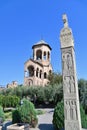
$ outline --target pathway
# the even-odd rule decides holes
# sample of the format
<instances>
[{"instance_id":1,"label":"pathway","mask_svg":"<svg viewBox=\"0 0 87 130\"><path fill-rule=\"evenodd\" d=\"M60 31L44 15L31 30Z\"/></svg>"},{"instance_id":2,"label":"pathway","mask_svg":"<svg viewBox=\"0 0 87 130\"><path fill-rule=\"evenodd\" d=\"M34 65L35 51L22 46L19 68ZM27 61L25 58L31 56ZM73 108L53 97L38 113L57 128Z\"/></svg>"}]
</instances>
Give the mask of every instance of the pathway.
<instances>
[{"instance_id":1,"label":"pathway","mask_svg":"<svg viewBox=\"0 0 87 130\"><path fill-rule=\"evenodd\" d=\"M42 115L39 115L38 118L38 126L40 130L54 130L52 122L53 116L53 109L45 109L43 110L47 112L46 113Z\"/></svg>"}]
</instances>

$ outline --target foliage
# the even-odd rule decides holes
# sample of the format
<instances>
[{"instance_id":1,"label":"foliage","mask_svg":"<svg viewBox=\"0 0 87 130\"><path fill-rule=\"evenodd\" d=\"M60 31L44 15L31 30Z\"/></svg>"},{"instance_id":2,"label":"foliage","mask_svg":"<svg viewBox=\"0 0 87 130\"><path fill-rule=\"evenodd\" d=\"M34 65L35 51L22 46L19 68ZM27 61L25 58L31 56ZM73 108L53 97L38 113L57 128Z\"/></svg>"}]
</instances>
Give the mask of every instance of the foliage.
<instances>
[{"instance_id":1,"label":"foliage","mask_svg":"<svg viewBox=\"0 0 87 130\"><path fill-rule=\"evenodd\" d=\"M5 119L5 117L2 106L0 106L0 118L2 118L2 123Z\"/></svg>"},{"instance_id":2,"label":"foliage","mask_svg":"<svg viewBox=\"0 0 87 130\"><path fill-rule=\"evenodd\" d=\"M82 106L80 106L81 119L82 124L82 128L87 128L87 115L86 115L84 110Z\"/></svg>"},{"instance_id":3,"label":"foliage","mask_svg":"<svg viewBox=\"0 0 87 130\"><path fill-rule=\"evenodd\" d=\"M45 95L44 88L39 87L36 92L37 100L37 102L42 103L40 102L44 102L45 98Z\"/></svg>"},{"instance_id":4,"label":"foliage","mask_svg":"<svg viewBox=\"0 0 87 130\"><path fill-rule=\"evenodd\" d=\"M53 125L56 127L54 128L61 130L59 129L64 128L64 103L63 102L59 102L55 108L53 118ZM87 115L86 115L84 110L81 104L80 108L81 118L82 127L85 128L87 128Z\"/></svg>"},{"instance_id":5,"label":"foliage","mask_svg":"<svg viewBox=\"0 0 87 130\"><path fill-rule=\"evenodd\" d=\"M87 114L87 81L83 79L80 79L78 82L79 89L80 101L84 109L86 114Z\"/></svg>"},{"instance_id":6,"label":"foliage","mask_svg":"<svg viewBox=\"0 0 87 130\"><path fill-rule=\"evenodd\" d=\"M63 97L63 87L61 83L60 84L48 85L45 87L40 86L34 87L35 86L29 87L25 86L27 87L21 86L20 88L20 86L13 89L10 89L9 94L8 91L6 95L6 91L4 95L5 96L0 95L0 104L4 105L2 106L5 107L9 106L7 107L12 106L14 106L11 104L15 102L11 101L12 100L14 99L13 96L15 96L15 95L21 99L24 97L28 99L34 103L35 104L39 104L37 105L42 104L43 104L47 102L49 103L47 104L55 104L53 105L57 104L57 102L61 101ZM9 95L10 97L9 96L11 102L9 102L8 97ZM2 99L1 99L2 97L4 102L2 104ZM8 98L4 98L4 96L6 97ZM17 100L13 100L15 101Z\"/></svg>"},{"instance_id":7,"label":"foliage","mask_svg":"<svg viewBox=\"0 0 87 130\"><path fill-rule=\"evenodd\" d=\"M36 110L36 114L39 115L41 115L45 113L45 111L41 110Z\"/></svg>"},{"instance_id":8,"label":"foliage","mask_svg":"<svg viewBox=\"0 0 87 130\"><path fill-rule=\"evenodd\" d=\"M62 75L59 73L58 73L52 72L54 73L50 73L48 77L49 80L51 85L58 84L62 83Z\"/></svg>"},{"instance_id":9,"label":"foliage","mask_svg":"<svg viewBox=\"0 0 87 130\"><path fill-rule=\"evenodd\" d=\"M64 107L63 102L59 102L55 108L53 116L53 125L54 125L56 129L60 129L64 128Z\"/></svg>"},{"instance_id":10,"label":"foliage","mask_svg":"<svg viewBox=\"0 0 87 130\"><path fill-rule=\"evenodd\" d=\"M15 123L28 123L33 127L35 127L37 123L38 120L37 119L36 111L34 106L33 103L32 103L29 101L25 99L23 101L23 105L18 107L17 109L13 111L12 116L12 122Z\"/></svg>"},{"instance_id":11,"label":"foliage","mask_svg":"<svg viewBox=\"0 0 87 130\"><path fill-rule=\"evenodd\" d=\"M9 107L15 107L19 104L20 100L17 96L13 96L9 95L8 96L0 95L0 105L4 107L2 108Z\"/></svg>"},{"instance_id":12,"label":"foliage","mask_svg":"<svg viewBox=\"0 0 87 130\"><path fill-rule=\"evenodd\" d=\"M18 109L14 110L13 109L12 116L12 122L15 123L20 123L21 121L21 117L20 113Z\"/></svg>"},{"instance_id":13,"label":"foliage","mask_svg":"<svg viewBox=\"0 0 87 130\"><path fill-rule=\"evenodd\" d=\"M9 112L5 112L5 120L11 120L12 116L12 112L11 111Z\"/></svg>"}]
</instances>

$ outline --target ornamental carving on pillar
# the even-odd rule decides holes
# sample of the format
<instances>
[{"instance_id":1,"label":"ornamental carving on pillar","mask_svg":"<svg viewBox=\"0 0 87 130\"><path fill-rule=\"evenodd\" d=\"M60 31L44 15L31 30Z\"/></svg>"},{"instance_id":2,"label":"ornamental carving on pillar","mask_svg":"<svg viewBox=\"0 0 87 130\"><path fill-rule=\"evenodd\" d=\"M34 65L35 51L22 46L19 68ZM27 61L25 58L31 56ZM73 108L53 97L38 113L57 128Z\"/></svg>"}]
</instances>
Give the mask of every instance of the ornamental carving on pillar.
<instances>
[{"instance_id":1,"label":"ornamental carving on pillar","mask_svg":"<svg viewBox=\"0 0 87 130\"><path fill-rule=\"evenodd\" d=\"M68 22L67 17L64 13L63 17L64 27L61 31L60 38L61 45L62 59L62 68L63 80L63 84L64 100L64 107L65 123L65 128L63 129L68 130L81 130L81 126L80 111L79 102L78 91L78 87L76 73L75 58L73 38L72 31L68 26Z\"/></svg>"}]
</instances>

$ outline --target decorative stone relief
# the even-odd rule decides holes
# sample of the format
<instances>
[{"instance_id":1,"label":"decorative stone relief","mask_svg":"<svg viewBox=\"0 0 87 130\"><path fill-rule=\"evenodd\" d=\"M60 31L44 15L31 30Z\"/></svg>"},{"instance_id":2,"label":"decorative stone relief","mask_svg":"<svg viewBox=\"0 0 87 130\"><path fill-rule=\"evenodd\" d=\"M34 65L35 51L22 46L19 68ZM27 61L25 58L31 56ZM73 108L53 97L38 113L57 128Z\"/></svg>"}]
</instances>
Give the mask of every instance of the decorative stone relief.
<instances>
[{"instance_id":1,"label":"decorative stone relief","mask_svg":"<svg viewBox=\"0 0 87 130\"><path fill-rule=\"evenodd\" d=\"M67 101L65 103L65 114L66 120L70 120L70 103L71 102Z\"/></svg>"},{"instance_id":2,"label":"decorative stone relief","mask_svg":"<svg viewBox=\"0 0 87 130\"><path fill-rule=\"evenodd\" d=\"M66 120L77 120L78 119L77 116L77 112L76 101L72 100L74 101L70 100L71 101L68 100L66 101L65 102L65 114Z\"/></svg>"},{"instance_id":3,"label":"decorative stone relief","mask_svg":"<svg viewBox=\"0 0 87 130\"><path fill-rule=\"evenodd\" d=\"M61 38L60 36L61 42L63 42L64 44L70 42L72 39L72 33L70 29L68 28L64 28L61 33Z\"/></svg>"},{"instance_id":4,"label":"decorative stone relief","mask_svg":"<svg viewBox=\"0 0 87 130\"><path fill-rule=\"evenodd\" d=\"M69 80L70 87L70 91L71 93L75 93L75 84L74 77L72 76L70 76L70 82Z\"/></svg>"},{"instance_id":5,"label":"decorative stone relief","mask_svg":"<svg viewBox=\"0 0 87 130\"><path fill-rule=\"evenodd\" d=\"M73 124L70 122L68 122L66 126L67 130L79 130L78 125L77 123L73 123Z\"/></svg>"},{"instance_id":6,"label":"decorative stone relief","mask_svg":"<svg viewBox=\"0 0 87 130\"><path fill-rule=\"evenodd\" d=\"M72 68L73 63L72 56L70 53L64 53L62 56L62 60L63 64L62 62L63 68L63 73L67 74L68 75L72 74L73 69Z\"/></svg>"},{"instance_id":7,"label":"decorative stone relief","mask_svg":"<svg viewBox=\"0 0 87 130\"><path fill-rule=\"evenodd\" d=\"M70 93L71 89L70 91L71 88L70 87L69 81L70 83L70 77L65 76L64 79L64 89L65 93Z\"/></svg>"},{"instance_id":8,"label":"decorative stone relief","mask_svg":"<svg viewBox=\"0 0 87 130\"><path fill-rule=\"evenodd\" d=\"M74 77L72 76L64 76L63 80L64 88L65 93L75 93L75 84Z\"/></svg>"},{"instance_id":9,"label":"decorative stone relief","mask_svg":"<svg viewBox=\"0 0 87 130\"><path fill-rule=\"evenodd\" d=\"M63 83L64 99L64 106L65 122L65 130L81 130L81 124L80 113L79 100L77 88L78 88L77 82L76 71L75 60L74 55L75 57L74 52L74 47L72 31L68 26L68 22L67 17L64 13L63 17L64 27L61 31L60 38L61 45L62 59L62 65Z\"/></svg>"},{"instance_id":10,"label":"decorative stone relief","mask_svg":"<svg viewBox=\"0 0 87 130\"><path fill-rule=\"evenodd\" d=\"M77 110L76 101L71 101L71 119L73 120L77 120L78 119L77 116Z\"/></svg>"},{"instance_id":11,"label":"decorative stone relief","mask_svg":"<svg viewBox=\"0 0 87 130\"><path fill-rule=\"evenodd\" d=\"M77 124L75 123L74 122L73 130L79 130L79 128Z\"/></svg>"},{"instance_id":12,"label":"decorative stone relief","mask_svg":"<svg viewBox=\"0 0 87 130\"><path fill-rule=\"evenodd\" d=\"M72 125L67 125L67 130L72 130Z\"/></svg>"}]
</instances>

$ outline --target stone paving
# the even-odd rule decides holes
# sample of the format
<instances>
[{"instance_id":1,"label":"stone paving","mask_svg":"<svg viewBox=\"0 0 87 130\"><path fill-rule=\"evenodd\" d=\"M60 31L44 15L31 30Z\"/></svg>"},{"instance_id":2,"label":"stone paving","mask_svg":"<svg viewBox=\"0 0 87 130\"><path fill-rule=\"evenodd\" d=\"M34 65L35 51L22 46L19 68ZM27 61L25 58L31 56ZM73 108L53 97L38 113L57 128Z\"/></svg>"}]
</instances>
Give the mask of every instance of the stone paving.
<instances>
[{"instance_id":1,"label":"stone paving","mask_svg":"<svg viewBox=\"0 0 87 130\"><path fill-rule=\"evenodd\" d=\"M46 113L42 115L39 115L38 118L38 126L40 130L54 130L52 122L53 116L53 111L55 110L51 109L45 109L43 110L47 112Z\"/></svg>"}]
</instances>

